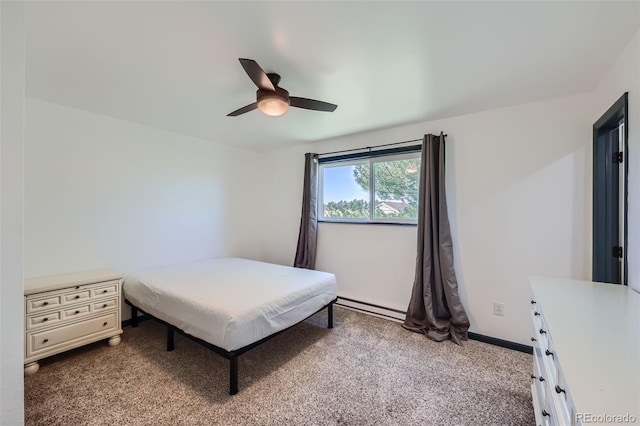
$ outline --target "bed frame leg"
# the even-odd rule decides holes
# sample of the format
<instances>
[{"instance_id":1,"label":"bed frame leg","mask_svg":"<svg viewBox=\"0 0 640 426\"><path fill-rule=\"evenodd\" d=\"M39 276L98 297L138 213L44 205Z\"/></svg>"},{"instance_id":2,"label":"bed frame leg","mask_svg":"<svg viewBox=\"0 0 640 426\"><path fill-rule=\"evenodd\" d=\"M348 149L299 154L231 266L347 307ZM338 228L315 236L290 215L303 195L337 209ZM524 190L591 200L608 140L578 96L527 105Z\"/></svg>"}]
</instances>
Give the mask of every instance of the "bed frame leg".
<instances>
[{"instance_id":1,"label":"bed frame leg","mask_svg":"<svg viewBox=\"0 0 640 426\"><path fill-rule=\"evenodd\" d=\"M167 351L173 351L174 349L174 333L173 329L169 326L167 324Z\"/></svg>"},{"instance_id":2,"label":"bed frame leg","mask_svg":"<svg viewBox=\"0 0 640 426\"><path fill-rule=\"evenodd\" d=\"M333 327L333 303L330 303L328 306L328 324L327 328L330 329L334 328Z\"/></svg>"},{"instance_id":3,"label":"bed frame leg","mask_svg":"<svg viewBox=\"0 0 640 426\"><path fill-rule=\"evenodd\" d=\"M131 305L131 327L134 328L138 326L138 310L135 306Z\"/></svg>"},{"instance_id":4,"label":"bed frame leg","mask_svg":"<svg viewBox=\"0 0 640 426\"><path fill-rule=\"evenodd\" d=\"M230 360L230 387L229 394L234 395L238 393L238 357L233 357L228 360Z\"/></svg>"}]
</instances>

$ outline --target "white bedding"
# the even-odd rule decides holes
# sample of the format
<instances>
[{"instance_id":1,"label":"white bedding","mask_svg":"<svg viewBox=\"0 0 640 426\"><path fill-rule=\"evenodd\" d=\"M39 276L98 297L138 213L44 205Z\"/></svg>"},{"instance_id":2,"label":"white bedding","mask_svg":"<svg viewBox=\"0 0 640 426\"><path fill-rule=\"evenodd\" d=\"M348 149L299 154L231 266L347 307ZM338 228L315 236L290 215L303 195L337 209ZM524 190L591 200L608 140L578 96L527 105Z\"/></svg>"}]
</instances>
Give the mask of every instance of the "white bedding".
<instances>
[{"instance_id":1,"label":"white bedding","mask_svg":"<svg viewBox=\"0 0 640 426\"><path fill-rule=\"evenodd\" d=\"M296 268L236 258L218 258L177 266L149 271L126 277L123 289L127 299L144 311L181 329L185 332L229 351L241 348L297 323L319 310L337 297L337 288L335 276L329 273Z\"/></svg>"}]
</instances>

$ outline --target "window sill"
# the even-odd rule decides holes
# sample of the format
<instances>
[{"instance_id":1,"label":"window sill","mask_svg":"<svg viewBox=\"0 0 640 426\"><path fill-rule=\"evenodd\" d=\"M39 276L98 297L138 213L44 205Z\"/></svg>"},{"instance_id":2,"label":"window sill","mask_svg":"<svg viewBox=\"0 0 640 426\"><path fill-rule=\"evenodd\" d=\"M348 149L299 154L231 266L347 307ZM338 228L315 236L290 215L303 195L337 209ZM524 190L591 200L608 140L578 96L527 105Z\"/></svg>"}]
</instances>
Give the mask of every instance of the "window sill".
<instances>
[{"instance_id":1,"label":"window sill","mask_svg":"<svg viewBox=\"0 0 640 426\"><path fill-rule=\"evenodd\" d=\"M417 223L400 222L396 222L378 221L377 222L371 221L351 221L343 220L345 221L335 220L319 220L316 222L320 223L341 224L364 225L379 225L402 226L408 226L417 227Z\"/></svg>"}]
</instances>

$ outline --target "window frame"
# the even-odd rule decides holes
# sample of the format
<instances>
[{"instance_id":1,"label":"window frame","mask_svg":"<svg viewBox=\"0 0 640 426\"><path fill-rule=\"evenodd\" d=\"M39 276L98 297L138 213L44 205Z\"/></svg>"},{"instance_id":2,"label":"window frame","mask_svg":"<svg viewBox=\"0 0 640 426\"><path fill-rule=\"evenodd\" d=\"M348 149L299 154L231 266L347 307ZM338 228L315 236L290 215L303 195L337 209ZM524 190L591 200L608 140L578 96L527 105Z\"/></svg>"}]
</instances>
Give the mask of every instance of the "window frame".
<instances>
[{"instance_id":1,"label":"window frame","mask_svg":"<svg viewBox=\"0 0 640 426\"><path fill-rule=\"evenodd\" d=\"M378 150L332 156L318 159L318 182L317 221L321 223L342 223L353 224L417 226L418 219L386 218L375 218L375 181L374 164L390 161L401 160L411 158L421 158L422 145L412 145L410 146ZM370 167L370 171L369 175L370 181L369 199L367 200L369 204L369 216L366 218L338 218L324 217L324 175L323 170L328 167L338 167L348 165L355 165L361 163L368 163Z\"/></svg>"}]
</instances>

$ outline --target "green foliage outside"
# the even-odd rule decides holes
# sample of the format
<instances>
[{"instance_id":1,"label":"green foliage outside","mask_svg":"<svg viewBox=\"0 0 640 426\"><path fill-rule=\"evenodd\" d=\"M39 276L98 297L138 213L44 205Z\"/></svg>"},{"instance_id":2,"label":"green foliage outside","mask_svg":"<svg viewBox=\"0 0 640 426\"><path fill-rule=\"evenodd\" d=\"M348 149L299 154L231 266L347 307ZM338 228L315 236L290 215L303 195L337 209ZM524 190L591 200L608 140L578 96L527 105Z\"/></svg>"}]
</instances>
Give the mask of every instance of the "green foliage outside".
<instances>
[{"instance_id":1,"label":"green foliage outside","mask_svg":"<svg viewBox=\"0 0 640 426\"><path fill-rule=\"evenodd\" d=\"M373 163L375 187L375 196L376 202L375 217L382 218L416 219L418 211L418 201L420 158L405 159ZM342 200L337 202L333 201L324 205L324 216L338 218L369 218L369 200L355 199L350 201ZM354 179L364 191L369 191L370 177L370 163L362 163L355 166L353 170ZM381 209L381 201L400 211L396 212Z\"/></svg>"},{"instance_id":2,"label":"green foliage outside","mask_svg":"<svg viewBox=\"0 0 640 426\"><path fill-rule=\"evenodd\" d=\"M369 218L369 201L355 199L350 201L340 200L342 201L332 201L324 205L324 217L341 218Z\"/></svg>"}]
</instances>

